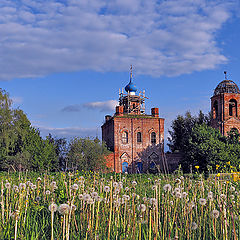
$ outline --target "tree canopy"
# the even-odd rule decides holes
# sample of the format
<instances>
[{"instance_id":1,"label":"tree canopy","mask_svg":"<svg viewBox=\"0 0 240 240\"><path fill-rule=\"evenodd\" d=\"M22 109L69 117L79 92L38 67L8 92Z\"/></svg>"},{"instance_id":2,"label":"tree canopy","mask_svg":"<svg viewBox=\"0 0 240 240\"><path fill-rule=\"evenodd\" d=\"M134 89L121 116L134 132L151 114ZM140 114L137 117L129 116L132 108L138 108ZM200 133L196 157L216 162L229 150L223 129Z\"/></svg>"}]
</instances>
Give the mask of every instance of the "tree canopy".
<instances>
[{"instance_id":1,"label":"tree canopy","mask_svg":"<svg viewBox=\"0 0 240 240\"><path fill-rule=\"evenodd\" d=\"M88 138L76 138L72 139L69 145L69 151L67 155L68 163L68 168L76 168L80 170L87 171L91 171L102 170L106 168L105 158L104 156L109 153L108 152L106 145L97 138L93 140L92 140Z\"/></svg>"},{"instance_id":2,"label":"tree canopy","mask_svg":"<svg viewBox=\"0 0 240 240\"><path fill-rule=\"evenodd\" d=\"M48 138L44 139L40 136L40 132L32 126L25 113L21 109L12 109L12 102L10 98L8 93L1 89L0 90L0 169L25 170L23 169L36 170L41 171L47 169L53 170L58 168L58 162L54 144L51 143Z\"/></svg>"},{"instance_id":3,"label":"tree canopy","mask_svg":"<svg viewBox=\"0 0 240 240\"><path fill-rule=\"evenodd\" d=\"M185 116L179 116L173 121L172 126L172 131L170 131L170 137L171 135L169 146L172 151L176 151L177 150L181 152L183 156L183 159L181 163L185 171L190 171L190 168L197 166L199 167L199 171L203 171L207 172L209 169L221 171L238 171L240 163L240 151L239 134L236 130L231 130L228 134L228 136L221 135L220 131L209 126L210 125L209 116L204 115L201 111L198 116L194 118L188 111Z\"/></svg>"}]
</instances>

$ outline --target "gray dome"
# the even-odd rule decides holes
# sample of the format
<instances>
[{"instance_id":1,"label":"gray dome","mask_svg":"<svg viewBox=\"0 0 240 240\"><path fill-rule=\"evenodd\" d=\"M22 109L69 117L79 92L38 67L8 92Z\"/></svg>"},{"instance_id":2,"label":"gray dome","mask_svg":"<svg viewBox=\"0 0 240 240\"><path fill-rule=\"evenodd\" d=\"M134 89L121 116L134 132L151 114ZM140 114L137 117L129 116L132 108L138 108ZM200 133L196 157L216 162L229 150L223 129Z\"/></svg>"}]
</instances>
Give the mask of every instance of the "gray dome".
<instances>
[{"instance_id":1,"label":"gray dome","mask_svg":"<svg viewBox=\"0 0 240 240\"><path fill-rule=\"evenodd\" d=\"M239 88L238 88L237 84L232 81L233 80L223 80L223 81L219 83L217 87L216 87L214 91L214 95L217 95L223 93L235 93L240 94Z\"/></svg>"}]
</instances>

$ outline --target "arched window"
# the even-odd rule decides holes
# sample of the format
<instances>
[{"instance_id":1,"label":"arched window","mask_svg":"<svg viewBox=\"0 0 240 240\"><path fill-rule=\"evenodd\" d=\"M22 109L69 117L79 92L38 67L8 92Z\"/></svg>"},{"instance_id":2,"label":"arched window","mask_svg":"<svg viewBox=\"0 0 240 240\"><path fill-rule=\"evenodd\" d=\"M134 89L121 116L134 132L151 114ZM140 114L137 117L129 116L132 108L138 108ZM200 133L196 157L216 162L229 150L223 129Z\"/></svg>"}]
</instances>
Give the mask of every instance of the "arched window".
<instances>
[{"instance_id":1,"label":"arched window","mask_svg":"<svg viewBox=\"0 0 240 240\"><path fill-rule=\"evenodd\" d=\"M217 119L218 117L218 102L219 101L215 100L213 106L213 119Z\"/></svg>"},{"instance_id":2,"label":"arched window","mask_svg":"<svg viewBox=\"0 0 240 240\"><path fill-rule=\"evenodd\" d=\"M153 132L151 134L151 144L156 144L156 134L157 133Z\"/></svg>"},{"instance_id":3,"label":"arched window","mask_svg":"<svg viewBox=\"0 0 240 240\"><path fill-rule=\"evenodd\" d=\"M229 116L232 116L237 117L237 101L235 99L231 99L229 102Z\"/></svg>"},{"instance_id":4,"label":"arched window","mask_svg":"<svg viewBox=\"0 0 240 240\"><path fill-rule=\"evenodd\" d=\"M123 144L127 144L128 142L128 132L126 131L125 130L122 134L122 142Z\"/></svg>"},{"instance_id":5,"label":"arched window","mask_svg":"<svg viewBox=\"0 0 240 240\"><path fill-rule=\"evenodd\" d=\"M141 132L137 132L137 143L141 143L142 141L142 136Z\"/></svg>"}]
</instances>

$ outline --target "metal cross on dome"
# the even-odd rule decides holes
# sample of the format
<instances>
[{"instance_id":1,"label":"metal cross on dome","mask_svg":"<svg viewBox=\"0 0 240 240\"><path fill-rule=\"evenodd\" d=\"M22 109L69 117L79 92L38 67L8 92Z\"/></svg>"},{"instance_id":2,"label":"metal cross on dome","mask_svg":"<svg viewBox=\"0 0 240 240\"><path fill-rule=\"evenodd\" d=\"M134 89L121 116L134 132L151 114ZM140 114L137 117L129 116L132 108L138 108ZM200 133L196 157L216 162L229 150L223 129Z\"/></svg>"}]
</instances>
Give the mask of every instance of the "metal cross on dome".
<instances>
[{"instance_id":1,"label":"metal cross on dome","mask_svg":"<svg viewBox=\"0 0 240 240\"><path fill-rule=\"evenodd\" d=\"M227 80L227 71L224 71L225 76L225 80Z\"/></svg>"},{"instance_id":2,"label":"metal cross on dome","mask_svg":"<svg viewBox=\"0 0 240 240\"><path fill-rule=\"evenodd\" d=\"M132 64L130 67L130 82L132 79Z\"/></svg>"}]
</instances>

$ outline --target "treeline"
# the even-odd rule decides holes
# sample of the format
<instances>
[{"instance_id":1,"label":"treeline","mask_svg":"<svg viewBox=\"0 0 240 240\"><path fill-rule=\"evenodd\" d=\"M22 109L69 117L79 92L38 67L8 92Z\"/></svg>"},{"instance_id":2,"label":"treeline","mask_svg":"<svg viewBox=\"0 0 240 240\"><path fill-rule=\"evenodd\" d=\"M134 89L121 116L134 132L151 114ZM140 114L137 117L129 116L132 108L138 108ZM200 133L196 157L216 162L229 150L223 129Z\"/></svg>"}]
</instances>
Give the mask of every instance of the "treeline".
<instances>
[{"instance_id":1,"label":"treeline","mask_svg":"<svg viewBox=\"0 0 240 240\"><path fill-rule=\"evenodd\" d=\"M198 171L207 173L212 172L231 172L240 171L240 149L239 134L236 129L232 129L227 136L222 136L219 130L215 129L210 126L210 121L211 117L210 114L204 115L201 110L198 116L192 116L190 112L186 112L185 116L179 115L177 117L172 123L172 130L169 131L170 137L168 138L169 142L169 147L172 152L180 152L183 156L181 164L185 172Z\"/></svg>"},{"instance_id":2,"label":"treeline","mask_svg":"<svg viewBox=\"0 0 240 240\"><path fill-rule=\"evenodd\" d=\"M6 91L0 89L0 170L5 170L22 171L26 170L41 171L47 170L51 171L55 171L71 169L88 170L100 170L105 168L105 160L104 155L108 153L106 146L97 138L93 140L88 138L83 139L79 138L75 138L69 141L64 138L53 138L50 133L44 140L41 136L39 130L32 126L25 113L21 109L12 109L12 101Z\"/></svg>"}]
</instances>

